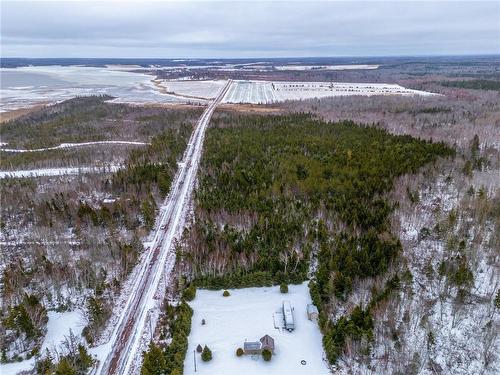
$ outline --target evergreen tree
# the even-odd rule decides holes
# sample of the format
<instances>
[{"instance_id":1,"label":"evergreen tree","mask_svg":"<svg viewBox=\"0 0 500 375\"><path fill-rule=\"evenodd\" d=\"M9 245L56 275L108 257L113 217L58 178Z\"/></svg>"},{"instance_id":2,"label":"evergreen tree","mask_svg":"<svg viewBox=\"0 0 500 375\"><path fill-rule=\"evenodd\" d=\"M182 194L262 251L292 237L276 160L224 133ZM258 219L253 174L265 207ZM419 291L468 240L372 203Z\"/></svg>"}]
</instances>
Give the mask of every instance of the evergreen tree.
<instances>
[{"instance_id":1,"label":"evergreen tree","mask_svg":"<svg viewBox=\"0 0 500 375\"><path fill-rule=\"evenodd\" d=\"M63 357L59 362L57 366L55 371L55 375L76 375L76 371L70 362L66 357Z\"/></svg>"},{"instance_id":2,"label":"evergreen tree","mask_svg":"<svg viewBox=\"0 0 500 375\"><path fill-rule=\"evenodd\" d=\"M48 375L52 374L53 370L54 362L53 364L53 359L48 349L46 349L46 355L42 358L41 358L36 362L35 369L37 374L44 375Z\"/></svg>"},{"instance_id":3,"label":"evergreen tree","mask_svg":"<svg viewBox=\"0 0 500 375\"><path fill-rule=\"evenodd\" d=\"M210 349L205 344L205 346L202 353L201 357L204 362L208 362L208 361L212 360L212 353Z\"/></svg>"},{"instance_id":4,"label":"evergreen tree","mask_svg":"<svg viewBox=\"0 0 500 375\"><path fill-rule=\"evenodd\" d=\"M195 298L196 294L196 286L193 284L192 284L184 290L183 294L183 298L187 301L191 301Z\"/></svg>"},{"instance_id":5,"label":"evergreen tree","mask_svg":"<svg viewBox=\"0 0 500 375\"><path fill-rule=\"evenodd\" d=\"M151 195L146 199L144 200L141 207L141 211L144 221L147 230L151 230L153 228L155 221L155 203L153 198Z\"/></svg>"},{"instance_id":6,"label":"evergreen tree","mask_svg":"<svg viewBox=\"0 0 500 375\"><path fill-rule=\"evenodd\" d=\"M265 361L270 361L272 357L272 352L268 349L267 348L262 351L262 356Z\"/></svg>"},{"instance_id":7,"label":"evergreen tree","mask_svg":"<svg viewBox=\"0 0 500 375\"><path fill-rule=\"evenodd\" d=\"M143 363L141 371L141 375L160 375L164 373L166 366L166 362L164 354L160 347L151 342L149 346L149 350L143 354Z\"/></svg>"},{"instance_id":8,"label":"evergreen tree","mask_svg":"<svg viewBox=\"0 0 500 375\"><path fill-rule=\"evenodd\" d=\"M283 293L288 293L288 285L286 283L282 283L281 285L280 283L280 292Z\"/></svg>"},{"instance_id":9,"label":"evergreen tree","mask_svg":"<svg viewBox=\"0 0 500 375\"><path fill-rule=\"evenodd\" d=\"M87 369L91 367L94 361L92 357L88 352L85 346L80 344L79 343L78 348L77 367L85 373Z\"/></svg>"}]
</instances>

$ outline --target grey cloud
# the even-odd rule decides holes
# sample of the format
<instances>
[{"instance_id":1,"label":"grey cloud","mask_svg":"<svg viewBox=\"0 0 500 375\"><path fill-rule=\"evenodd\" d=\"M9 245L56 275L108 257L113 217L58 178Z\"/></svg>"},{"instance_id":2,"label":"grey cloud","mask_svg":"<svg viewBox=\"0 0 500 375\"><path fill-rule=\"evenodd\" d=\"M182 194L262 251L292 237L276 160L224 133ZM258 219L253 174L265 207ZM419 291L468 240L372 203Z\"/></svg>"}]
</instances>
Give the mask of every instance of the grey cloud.
<instances>
[{"instance_id":1,"label":"grey cloud","mask_svg":"<svg viewBox=\"0 0 500 375\"><path fill-rule=\"evenodd\" d=\"M467 54L500 53L500 3L496 1L488 2L305 2L88 2L47 2L1 1L2 56L53 57L247 57L300 56L431 54Z\"/></svg>"}]
</instances>

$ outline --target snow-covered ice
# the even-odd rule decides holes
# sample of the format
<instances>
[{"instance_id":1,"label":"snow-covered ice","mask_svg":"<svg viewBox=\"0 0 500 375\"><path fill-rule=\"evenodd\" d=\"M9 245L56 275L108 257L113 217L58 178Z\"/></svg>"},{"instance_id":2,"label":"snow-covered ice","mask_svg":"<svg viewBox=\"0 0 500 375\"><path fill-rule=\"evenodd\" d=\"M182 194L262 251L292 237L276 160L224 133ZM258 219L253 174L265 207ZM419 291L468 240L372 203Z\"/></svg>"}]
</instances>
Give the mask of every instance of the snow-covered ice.
<instances>
[{"instance_id":1,"label":"snow-covered ice","mask_svg":"<svg viewBox=\"0 0 500 375\"><path fill-rule=\"evenodd\" d=\"M166 95L160 92L153 82L154 76L142 73L129 72L103 67L63 66L26 66L15 68L0 68L0 94L2 98L0 105L0 111L4 112L32 106L39 103L53 103L69 99L78 96L105 94L115 97L117 102L132 103L176 103L185 101L170 95Z\"/></svg>"},{"instance_id":2,"label":"snow-covered ice","mask_svg":"<svg viewBox=\"0 0 500 375\"><path fill-rule=\"evenodd\" d=\"M197 370L196 374L236 374L240 375L269 374L297 374L318 375L330 373L323 359L322 337L317 323L307 320L306 307L311 300L307 283L299 285L290 285L288 294L281 294L278 286L257 288L250 288L230 290L230 297L223 297L221 291L198 290L195 298L190 304L194 311L187 355L184 364L184 375L194 375L194 351L198 344L208 345L213 354L213 360L207 363L202 362L200 354L196 353ZM265 362L261 356L245 355L241 357L235 356L236 349L243 346L244 341L256 341L266 334L275 339L275 352L270 362ZM281 307L283 300L289 300L294 308L294 317L296 329L292 333L274 327L274 315ZM200 324L202 319L206 321L205 325ZM306 361L305 365L300 364L302 360Z\"/></svg>"}]
</instances>

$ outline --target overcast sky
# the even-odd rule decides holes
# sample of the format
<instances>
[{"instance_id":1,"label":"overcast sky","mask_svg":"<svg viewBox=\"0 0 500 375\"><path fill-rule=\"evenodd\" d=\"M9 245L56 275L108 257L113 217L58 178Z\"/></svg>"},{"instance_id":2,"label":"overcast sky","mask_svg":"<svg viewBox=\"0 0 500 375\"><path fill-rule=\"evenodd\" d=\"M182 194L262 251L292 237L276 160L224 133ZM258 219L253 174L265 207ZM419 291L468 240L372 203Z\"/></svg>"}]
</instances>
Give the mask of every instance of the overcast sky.
<instances>
[{"instance_id":1,"label":"overcast sky","mask_svg":"<svg viewBox=\"0 0 500 375\"><path fill-rule=\"evenodd\" d=\"M500 1L482 2L475 1L463 2L372 2L313 2L309 1L279 2L170 2L76 1L54 2L38 1L34 2L1 0L1 57L262 57L343 56L482 54L500 54Z\"/></svg>"}]
</instances>

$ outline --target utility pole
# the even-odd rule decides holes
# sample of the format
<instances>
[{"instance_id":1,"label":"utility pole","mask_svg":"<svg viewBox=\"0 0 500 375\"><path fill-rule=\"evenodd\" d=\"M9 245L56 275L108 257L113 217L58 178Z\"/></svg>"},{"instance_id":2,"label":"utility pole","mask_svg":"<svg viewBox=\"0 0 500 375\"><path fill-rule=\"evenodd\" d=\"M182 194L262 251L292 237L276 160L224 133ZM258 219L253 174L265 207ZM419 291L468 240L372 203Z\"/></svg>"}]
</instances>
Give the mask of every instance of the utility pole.
<instances>
[{"instance_id":1,"label":"utility pole","mask_svg":"<svg viewBox=\"0 0 500 375\"><path fill-rule=\"evenodd\" d=\"M196 350L193 350L193 352L194 366L195 372L197 372L196 361Z\"/></svg>"}]
</instances>

